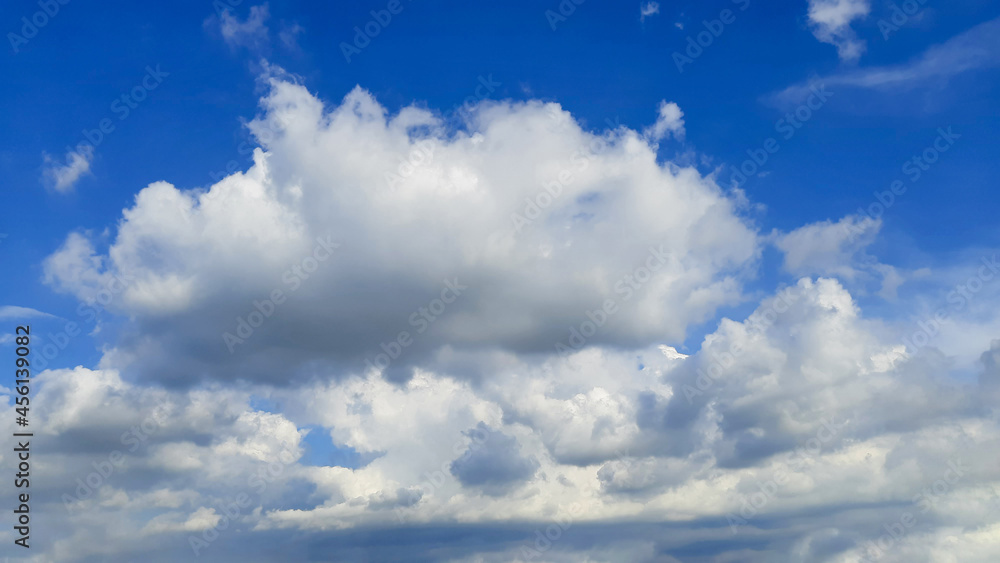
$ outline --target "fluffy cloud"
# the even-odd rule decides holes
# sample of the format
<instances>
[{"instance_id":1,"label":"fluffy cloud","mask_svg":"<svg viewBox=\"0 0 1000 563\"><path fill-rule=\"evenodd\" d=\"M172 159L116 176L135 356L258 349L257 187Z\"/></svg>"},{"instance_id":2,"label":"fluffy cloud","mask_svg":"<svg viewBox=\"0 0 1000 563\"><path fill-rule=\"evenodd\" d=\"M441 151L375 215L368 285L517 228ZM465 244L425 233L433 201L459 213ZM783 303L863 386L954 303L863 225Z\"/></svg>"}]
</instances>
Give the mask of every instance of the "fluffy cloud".
<instances>
[{"instance_id":1,"label":"fluffy cloud","mask_svg":"<svg viewBox=\"0 0 1000 563\"><path fill-rule=\"evenodd\" d=\"M654 141L658 141L663 139L672 134L679 139L683 139L685 134L683 112L676 103L663 101L659 104L657 119L653 126L646 130L646 136Z\"/></svg>"},{"instance_id":2,"label":"fluffy cloud","mask_svg":"<svg viewBox=\"0 0 1000 563\"><path fill-rule=\"evenodd\" d=\"M330 108L296 83L274 79L251 130L261 143L252 167L202 190L184 191L159 181L140 190L109 242L74 232L43 266L46 283L123 318L122 338L106 349L99 367L45 371L37 376L32 412L44 453L33 510L44 515L51 541L39 561L177 561L200 554L214 561L307 561L319 554L340 561L751 561L854 562L877 555L880 560L993 561L1000 555L999 453L997 346L980 331L965 335L981 361L973 378L933 344L910 351L896 322L866 316L851 290L859 279L878 272L859 259L878 232L878 223L851 217L763 237L741 217L739 201L693 170L657 161L650 138L631 130L585 131L555 103L483 103L457 131L429 110L408 106L392 115L360 88ZM687 354L676 351L693 325L716 318L721 307L743 303L763 244L770 240L784 253L786 271L797 278L760 299L754 312L719 320ZM983 291L968 311L995 320L994 293ZM0 431L13 432L14 406L3 402ZM306 451L352 453L350 463L332 455L305 456ZM15 458L0 451L0 470L11 471Z\"/></svg>"},{"instance_id":3,"label":"fluffy cloud","mask_svg":"<svg viewBox=\"0 0 1000 563\"><path fill-rule=\"evenodd\" d=\"M612 299L614 314L586 343L644 346L661 339L682 340L689 325L710 319L718 308L742 301L742 282L753 273L759 248L756 231L740 217L740 204L695 170L657 163L653 148L634 130L587 132L554 103L485 103L469 114L465 129L448 129L441 116L410 106L391 116L368 92L356 88L338 106L327 108L302 86L274 78L261 115L248 126L262 144L249 171L234 174L205 190L184 191L159 181L141 190L127 210L108 249L101 251L83 234L73 234L45 263L46 280L54 287L88 300L119 277L126 285L107 308L135 320L116 353L121 369L141 357L146 375L172 381L213 377L284 381L316 361L355 373L372 364L406 378L412 365L428 365L445 349L458 351L489 347L519 352L548 352ZM657 128L682 131L676 105L664 104Z\"/></svg>"},{"instance_id":4,"label":"fluffy cloud","mask_svg":"<svg viewBox=\"0 0 1000 563\"><path fill-rule=\"evenodd\" d=\"M865 18L870 12L870 0L809 0L808 17L815 36L819 40L836 46L840 59L848 61L855 61L862 55L865 49L865 41L858 39L850 24L855 20Z\"/></svg>"},{"instance_id":5,"label":"fluffy cloud","mask_svg":"<svg viewBox=\"0 0 1000 563\"><path fill-rule=\"evenodd\" d=\"M404 384L392 383L376 372L294 388L265 386L239 391L213 386L190 390L167 390L126 382L116 371L79 369L44 372L39 379L37 422L46 432L46 463L38 509L49 514L57 541L47 555L61 561L116 559L145 547L165 560L191 555L190 538L215 529L220 537L203 549L217 560L241 557L238 542L271 542L294 529L298 541L342 559L409 557L413 560L551 561L682 560L695 541L704 547L699 560L730 557L762 562L791 550L812 561L856 561L906 512L917 522L883 551L886 561L963 545L970 561L990 561L1000 550L996 473L1000 428L967 386L947 378L948 361L933 350L908 356L881 323L865 319L851 295L834 279L804 280L769 297L743 322L724 319L691 356L654 346L630 352L593 346L568 357L535 357L498 352L482 362L491 376L476 383L422 370ZM358 466L311 465L301 456L305 427L319 427L331 446L376 453ZM416 537L401 537L395 551L343 541L342 531L392 530L401 524L423 530ZM417 537L437 536L456 524L475 542L440 552ZM125 458L92 492L67 502L117 449ZM995 346L984 358L982 390L995 387ZM229 522L221 518L242 493L249 499ZM266 396L275 413L252 407L254 397ZM748 537L759 545L752 552L740 549ZM537 529L557 539L538 542ZM306 557L292 548L291 561Z\"/></svg>"},{"instance_id":6,"label":"fluffy cloud","mask_svg":"<svg viewBox=\"0 0 1000 563\"><path fill-rule=\"evenodd\" d=\"M44 184L61 193L68 193L74 188L79 179L90 172L90 166L94 156L93 148L87 144L76 150L69 151L65 156L65 163L60 163L48 154L43 155L44 159L44 166L42 180Z\"/></svg>"}]
</instances>

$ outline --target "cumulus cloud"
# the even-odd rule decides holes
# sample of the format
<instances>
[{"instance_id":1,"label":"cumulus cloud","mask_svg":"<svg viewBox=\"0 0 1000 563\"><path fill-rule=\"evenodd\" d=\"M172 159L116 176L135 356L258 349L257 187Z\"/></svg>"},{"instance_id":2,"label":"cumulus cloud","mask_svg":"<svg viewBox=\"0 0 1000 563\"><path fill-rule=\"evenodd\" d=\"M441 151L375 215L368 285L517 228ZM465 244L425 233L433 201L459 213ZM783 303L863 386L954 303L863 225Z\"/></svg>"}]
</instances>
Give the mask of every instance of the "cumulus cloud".
<instances>
[{"instance_id":1,"label":"cumulus cloud","mask_svg":"<svg viewBox=\"0 0 1000 563\"><path fill-rule=\"evenodd\" d=\"M814 34L820 41L836 46L840 59L847 61L855 61L865 52L865 42L859 39L851 26L852 22L859 19L864 19L870 12L870 0L809 0L808 18Z\"/></svg>"},{"instance_id":2,"label":"cumulus cloud","mask_svg":"<svg viewBox=\"0 0 1000 563\"><path fill-rule=\"evenodd\" d=\"M663 139L672 134L677 138L682 140L685 134L683 112L676 103L663 100L660 104L658 110L657 119L654 125L647 129L645 133L648 138L654 141L658 141Z\"/></svg>"},{"instance_id":3,"label":"cumulus cloud","mask_svg":"<svg viewBox=\"0 0 1000 563\"><path fill-rule=\"evenodd\" d=\"M49 514L52 532L62 537L47 554L60 561L126 560L133 550L153 549L167 558L190 554L189 538L218 526L219 539L206 548L216 561L240 560L239 543L260 546L295 533L288 560L306 560L308 550L323 549L340 560L404 557L414 560L509 560L510 554L537 548L535 530L557 524L562 539L543 551L551 561L659 561L654 554L681 559L698 544L704 556L764 562L791 549L814 561L847 561L865 552L906 509L917 515L917 523L891 551L901 557L957 542L972 554L968 560L987 562L998 554L995 477L1000 428L966 387L947 378L948 361L934 352L909 358L880 323L867 320L851 296L836 280L804 280L767 298L745 321L723 320L693 354L666 354L657 346L629 351L594 346L570 356L532 357L501 353L490 362L491 376L478 384L423 370L400 386L375 373L295 387L160 389L126 381L116 371L77 369L45 372L39 378L37 422L47 432L46 452L53 463L35 507ZM381 454L356 467L307 465L301 454L305 426L324 428L332 445ZM78 483L116 448L126 456L100 489L76 499ZM402 524L420 533L401 536L394 548L342 541L346 534L387 533ZM457 524L473 542L427 545L419 538L446 536ZM242 493L251 498L234 521L221 528L222 511ZM995 379L993 353L984 356L984 387ZM279 412L262 411L250 405L263 393ZM760 548L748 553L740 548L751 535Z\"/></svg>"},{"instance_id":4,"label":"cumulus cloud","mask_svg":"<svg viewBox=\"0 0 1000 563\"><path fill-rule=\"evenodd\" d=\"M248 125L261 144L249 170L231 175L204 191L182 190L158 181L141 190L125 213L109 248L101 253L85 234L73 234L45 263L45 280L56 288L86 300L118 276L129 280L109 309L134 319L137 330L127 332L116 357L123 362L143 357L143 372L164 380L209 377L286 380L311 361L333 362L350 371L387 366L375 356L384 353L397 377L407 377L410 366L425 364L441 351L492 347L521 352L553 351L595 309L614 299L614 315L588 342L642 347L660 339L682 339L689 324L707 321L719 307L742 301L742 283L752 273L759 250L756 231L740 217L740 202L693 169L657 164L653 148L641 134L625 129L588 132L555 103L483 103L468 115L464 129L449 129L441 116L410 106L391 116L369 93L357 88L329 109L301 85L273 78L260 115ZM665 103L655 134L683 131L679 108Z\"/></svg>"},{"instance_id":5,"label":"cumulus cloud","mask_svg":"<svg viewBox=\"0 0 1000 563\"><path fill-rule=\"evenodd\" d=\"M44 166L42 180L44 184L61 193L68 193L74 188L79 179L90 172L90 166L94 156L94 151L92 146L84 144L77 149L68 151L62 163L47 154L43 154Z\"/></svg>"}]
</instances>

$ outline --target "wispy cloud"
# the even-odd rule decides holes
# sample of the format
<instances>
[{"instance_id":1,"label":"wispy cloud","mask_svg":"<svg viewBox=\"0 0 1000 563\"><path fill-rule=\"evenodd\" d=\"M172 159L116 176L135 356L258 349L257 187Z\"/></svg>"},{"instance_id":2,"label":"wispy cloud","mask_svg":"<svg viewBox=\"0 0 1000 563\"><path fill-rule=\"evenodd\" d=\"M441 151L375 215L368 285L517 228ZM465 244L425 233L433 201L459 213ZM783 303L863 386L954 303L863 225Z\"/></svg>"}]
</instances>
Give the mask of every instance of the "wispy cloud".
<instances>
[{"instance_id":1,"label":"wispy cloud","mask_svg":"<svg viewBox=\"0 0 1000 563\"><path fill-rule=\"evenodd\" d=\"M809 0L808 18L814 35L821 41L836 46L841 60L850 61L856 61L864 52L866 47L864 41L859 39L850 24L857 19L862 19L870 13L870 0Z\"/></svg>"},{"instance_id":2,"label":"wispy cloud","mask_svg":"<svg viewBox=\"0 0 1000 563\"><path fill-rule=\"evenodd\" d=\"M90 172L90 165L93 159L94 151L90 145L83 144L76 149L68 152L65 157L65 164L61 164L58 160L47 154L43 154L45 166L42 177L43 183L59 192L64 193L70 192L81 177Z\"/></svg>"},{"instance_id":3,"label":"wispy cloud","mask_svg":"<svg viewBox=\"0 0 1000 563\"><path fill-rule=\"evenodd\" d=\"M774 95L774 101L782 105L798 103L808 95L812 86L821 82L832 89L853 88L887 90L903 90L931 83L938 84L954 76L971 70L996 66L1000 61L1000 17L981 24L941 44L933 46L914 59L903 64L854 69L823 77L818 77L792 86Z\"/></svg>"},{"instance_id":4,"label":"wispy cloud","mask_svg":"<svg viewBox=\"0 0 1000 563\"><path fill-rule=\"evenodd\" d=\"M660 10L660 6L658 2L653 1L649 1L640 5L640 21L644 21L648 17L659 14Z\"/></svg>"},{"instance_id":5,"label":"wispy cloud","mask_svg":"<svg viewBox=\"0 0 1000 563\"><path fill-rule=\"evenodd\" d=\"M0 320L22 319L43 317L44 318L57 318L56 316L32 308L7 305L9 306L0 306Z\"/></svg>"},{"instance_id":6,"label":"wispy cloud","mask_svg":"<svg viewBox=\"0 0 1000 563\"><path fill-rule=\"evenodd\" d=\"M232 48L243 47L254 49L259 48L268 42L268 29L265 23L270 17L268 3L257 6L250 7L250 13L243 22L228 10L222 12L219 21L221 34L225 40Z\"/></svg>"}]
</instances>

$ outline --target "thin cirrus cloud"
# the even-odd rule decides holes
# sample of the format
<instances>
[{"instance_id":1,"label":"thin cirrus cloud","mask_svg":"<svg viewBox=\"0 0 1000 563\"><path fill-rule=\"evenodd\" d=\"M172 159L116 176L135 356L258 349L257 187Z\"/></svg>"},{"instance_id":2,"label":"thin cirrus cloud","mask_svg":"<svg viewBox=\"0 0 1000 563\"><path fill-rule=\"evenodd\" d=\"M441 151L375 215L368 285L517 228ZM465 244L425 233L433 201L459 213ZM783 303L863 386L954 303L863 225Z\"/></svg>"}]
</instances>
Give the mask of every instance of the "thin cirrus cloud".
<instances>
[{"instance_id":1,"label":"thin cirrus cloud","mask_svg":"<svg viewBox=\"0 0 1000 563\"><path fill-rule=\"evenodd\" d=\"M902 64L852 69L813 79L789 87L771 96L774 102L784 105L799 103L807 98L813 85L820 84L832 89L860 89L884 92L902 92L931 84L938 84L962 73L994 67L1000 64L1000 17L978 25L938 45L934 45L915 58Z\"/></svg>"},{"instance_id":2,"label":"thin cirrus cloud","mask_svg":"<svg viewBox=\"0 0 1000 563\"><path fill-rule=\"evenodd\" d=\"M0 319L5 320L21 319L40 318L56 318L55 316L32 308L8 305L6 306L0 306Z\"/></svg>"}]
</instances>

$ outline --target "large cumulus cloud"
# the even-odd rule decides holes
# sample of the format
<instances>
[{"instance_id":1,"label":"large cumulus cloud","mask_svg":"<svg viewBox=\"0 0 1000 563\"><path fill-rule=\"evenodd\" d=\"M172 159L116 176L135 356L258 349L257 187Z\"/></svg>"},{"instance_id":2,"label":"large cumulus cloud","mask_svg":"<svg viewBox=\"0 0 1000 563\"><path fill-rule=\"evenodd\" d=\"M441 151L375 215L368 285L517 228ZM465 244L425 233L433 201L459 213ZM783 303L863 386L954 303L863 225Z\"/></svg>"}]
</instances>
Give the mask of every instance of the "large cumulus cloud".
<instances>
[{"instance_id":1,"label":"large cumulus cloud","mask_svg":"<svg viewBox=\"0 0 1000 563\"><path fill-rule=\"evenodd\" d=\"M547 352L608 298L631 296L590 342L640 346L661 338L682 339L690 323L704 322L721 306L740 302L742 282L752 273L758 251L756 230L741 217L738 203L696 170L657 162L655 151L639 133L628 129L588 132L555 103L484 103L468 114L464 128L447 127L442 117L411 105L392 115L360 87L330 108L300 85L273 78L260 115L248 125L261 145L248 172L236 173L203 190L184 190L162 181L140 190L106 250L77 233L46 261L46 277L55 288L92 300L115 275L132 279L109 309L134 319L136 331L127 331L118 356L122 366L142 356L144 373L169 381L209 377L280 381L319 362L350 371L365 369L367 358L382 369L393 354L390 371L407 378L409 368L446 344L459 349L493 347L520 352ZM274 290L283 292L270 313Z\"/></svg>"}]
</instances>

